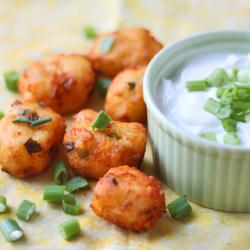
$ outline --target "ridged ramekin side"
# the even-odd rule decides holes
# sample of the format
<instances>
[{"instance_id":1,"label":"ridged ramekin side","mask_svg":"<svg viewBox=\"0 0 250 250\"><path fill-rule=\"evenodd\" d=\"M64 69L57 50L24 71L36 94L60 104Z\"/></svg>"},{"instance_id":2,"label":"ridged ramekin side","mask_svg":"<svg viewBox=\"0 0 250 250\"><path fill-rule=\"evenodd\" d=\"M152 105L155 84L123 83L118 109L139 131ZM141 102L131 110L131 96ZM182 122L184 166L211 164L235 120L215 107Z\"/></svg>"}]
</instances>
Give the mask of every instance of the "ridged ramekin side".
<instances>
[{"instance_id":1,"label":"ridged ramekin side","mask_svg":"<svg viewBox=\"0 0 250 250\"><path fill-rule=\"evenodd\" d=\"M158 121L154 119L154 115L148 110L148 124L149 134L152 145L154 159L159 175L166 184L171 188L180 194L187 194L189 199L203 206L211 208L225 211L246 212L250 212L250 201L249 197L250 183L249 179L250 173L250 160L249 153L245 152L239 152L236 154L226 153L218 148L218 150L213 152L205 147L201 147L195 143L186 142L184 136L182 139L172 131L164 129L159 125Z\"/></svg>"}]
</instances>

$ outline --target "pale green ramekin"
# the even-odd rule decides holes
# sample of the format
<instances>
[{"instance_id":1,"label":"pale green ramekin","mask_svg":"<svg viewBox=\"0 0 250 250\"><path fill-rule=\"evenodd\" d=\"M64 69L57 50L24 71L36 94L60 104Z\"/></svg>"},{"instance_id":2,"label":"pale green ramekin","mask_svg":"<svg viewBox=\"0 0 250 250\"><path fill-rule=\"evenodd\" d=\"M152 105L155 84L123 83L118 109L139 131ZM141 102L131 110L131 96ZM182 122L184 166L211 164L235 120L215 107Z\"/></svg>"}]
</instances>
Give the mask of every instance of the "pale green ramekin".
<instances>
[{"instance_id":1,"label":"pale green ramekin","mask_svg":"<svg viewBox=\"0 0 250 250\"><path fill-rule=\"evenodd\" d=\"M217 31L199 34L177 42L161 50L153 59L150 63L146 71L144 78L144 97L148 111L148 128L153 150L155 163L159 172L160 177L166 182L168 186L180 194L187 194L189 199L203 206L215 209L227 211L250 212L250 147L242 146L234 146L217 144L187 133L176 126L164 116L157 104L157 93L156 89L162 78L169 78L185 61L194 56L204 53L219 51L229 51L233 52L238 51L245 53L250 52L250 31L242 30L227 30L225 31Z\"/></svg>"}]
</instances>

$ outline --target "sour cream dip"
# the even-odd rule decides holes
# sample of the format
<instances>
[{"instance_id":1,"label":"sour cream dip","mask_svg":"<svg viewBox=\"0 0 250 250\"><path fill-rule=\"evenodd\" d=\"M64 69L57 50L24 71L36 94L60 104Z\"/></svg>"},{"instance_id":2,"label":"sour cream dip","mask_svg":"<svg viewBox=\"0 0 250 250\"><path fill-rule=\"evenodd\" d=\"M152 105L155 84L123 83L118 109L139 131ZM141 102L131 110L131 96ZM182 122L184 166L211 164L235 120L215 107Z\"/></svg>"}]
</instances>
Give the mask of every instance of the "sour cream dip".
<instances>
[{"instance_id":1,"label":"sour cream dip","mask_svg":"<svg viewBox=\"0 0 250 250\"><path fill-rule=\"evenodd\" d=\"M216 99L216 95L217 87L211 87L204 91L189 92L186 87L186 82L195 80L204 79L217 67L229 70L235 67L239 69L250 69L250 54L246 54L225 52L215 52L217 53L205 54L195 57L188 61L169 79L162 79L162 81L159 85L157 90L160 109L171 122L180 128L198 136L202 133L207 131L211 131L215 133L217 138L217 142L224 144L223 139L225 135L225 131L220 120L214 115L204 110L204 106L209 97ZM246 122L237 122L237 133L242 145L249 146L250 144L250 117L249 114L246 118Z\"/></svg>"}]
</instances>

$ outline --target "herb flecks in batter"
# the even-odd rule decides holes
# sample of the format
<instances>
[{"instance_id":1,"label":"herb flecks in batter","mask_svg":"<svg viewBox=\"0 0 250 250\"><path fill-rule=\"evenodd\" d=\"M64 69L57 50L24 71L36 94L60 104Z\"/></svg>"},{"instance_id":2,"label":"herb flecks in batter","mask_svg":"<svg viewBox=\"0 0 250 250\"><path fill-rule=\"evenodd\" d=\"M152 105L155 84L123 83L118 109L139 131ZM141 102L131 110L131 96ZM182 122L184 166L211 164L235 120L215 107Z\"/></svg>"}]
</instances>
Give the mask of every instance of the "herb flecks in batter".
<instances>
[{"instance_id":1,"label":"herb flecks in batter","mask_svg":"<svg viewBox=\"0 0 250 250\"><path fill-rule=\"evenodd\" d=\"M64 149L68 152L72 151L74 148L74 143L72 142L67 142L67 143L64 147Z\"/></svg>"},{"instance_id":2,"label":"herb flecks in batter","mask_svg":"<svg viewBox=\"0 0 250 250\"><path fill-rule=\"evenodd\" d=\"M39 119L39 116L37 112L27 109L19 109L18 111L18 115L22 116L30 121L35 121Z\"/></svg>"},{"instance_id":3,"label":"herb flecks in batter","mask_svg":"<svg viewBox=\"0 0 250 250\"><path fill-rule=\"evenodd\" d=\"M117 186L118 184L118 182L116 178L112 177L112 183Z\"/></svg>"},{"instance_id":4,"label":"herb flecks in batter","mask_svg":"<svg viewBox=\"0 0 250 250\"><path fill-rule=\"evenodd\" d=\"M29 138L24 145L29 154L37 153L42 151L42 148L40 144L36 141L31 138Z\"/></svg>"},{"instance_id":5,"label":"herb flecks in batter","mask_svg":"<svg viewBox=\"0 0 250 250\"><path fill-rule=\"evenodd\" d=\"M39 100L38 105L40 108L46 108L47 106L44 102L40 101Z\"/></svg>"},{"instance_id":6,"label":"herb flecks in batter","mask_svg":"<svg viewBox=\"0 0 250 250\"><path fill-rule=\"evenodd\" d=\"M89 151L87 150L81 149L80 151L78 148L77 152L78 156L82 159L87 158L89 155Z\"/></svg>"},{"instance_id":7,"label":"herb flecks in batter","mask_svg":"<svg viewBox=\"0 0 250 250\"><path fill-rule=\"evenodd\" d=\"M15 100L11 105L11 107L15 107L14 106L22 104L23 103L19 100Z\"/></svg>"},{"instance_id":8,"label":"herb flecks in batter","mask_svg":"<svg viewBox=\"0 0 250 250\"><path fill-rule=\"evenodd\" d=\"M128 82L128 84L129 90L133 90L135 88L136 84L136 82Z\"/></svg>"},{"instance_id":9,"label":"herb flecks in batter","mask_svg":"<svg viewBox=\"0 0 250 250\"><path fill-rule=\"evenodd\" d=\"M111 138L114 138L118 140L122 138L123 137L119 136L116 132L111 132L107 135Z\"/></svg>"}]
</instances>

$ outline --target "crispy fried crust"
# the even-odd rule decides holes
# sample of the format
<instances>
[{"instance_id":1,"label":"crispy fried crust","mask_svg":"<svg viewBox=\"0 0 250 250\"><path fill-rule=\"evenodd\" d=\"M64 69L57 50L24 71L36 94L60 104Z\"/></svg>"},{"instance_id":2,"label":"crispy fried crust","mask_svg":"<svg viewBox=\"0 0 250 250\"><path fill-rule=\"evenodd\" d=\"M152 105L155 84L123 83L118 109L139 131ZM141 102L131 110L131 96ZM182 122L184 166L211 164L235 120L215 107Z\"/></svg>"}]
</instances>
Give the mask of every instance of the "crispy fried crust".
<instances>
[{"instance_id":1,"label":"crispy fried crust","mask_svg":"<svg viewBox=\"0 0 250 250\"><path fill-rule=\"evenodd\" d=\"M55 153L58 147L62 141L65 128L65 124L64 119L49 108L45 107L43 105L35 103L29 103L15 102L12 106L10 113L5 116L0 122L0 141L0 165L2 170L18 178L24 178L36 175L44 171ZM38 115L40 119L50 116L53 120L42 125L32 128L29 124L19 123L13 123L12 120L18 117L22 117L23 114L35 117Z\"/></svg>"},{"instance_id":2,"label":"crispy fried crust","mask_svg":"<svg viewBox=\"0 0 250 250\"><path fill-rule=\"evenodd\" d=\"M70 130L64 135L64 144L65 152L67 156L69 164L75 173L92 178L98 178L103 176L110 168L124 164L132 166L138 166L141 162L143 158L145 150L147 138L147 133L145 128L141 124L137 123L111 122L104 132L96 131L91 130L91 125L97 114L97 112L90 110L83 110L75 116L75 119Z\"/></svg>"},{"instance_id":3,"label":"crispy fried crust","mask_svg":"<svg viewBox=\"0 0 250 250\"><path fill-rule=\"evenodd\" d=\"M121 166L111 169L100 179L94 189L91 205L91 207L97 215L115 224L125 228L137 231L143 231L151 228L155 223L163 214L165 211L165 199L163 190L159 181L151 176L147 176L135 168L133 168L126 166Z\"/></svg>"},{"instance_id":4,"label":"crispy fried crust","mask_svg":"<svg viewBox=\"0 0 250 250\"><path fill-rule=\"evenodd\" d=\"M75 54L70 55L58 55L46 60L33 63L29 68L25 70L19 81L19 90L25 100L32 101L42 101L52 108L55 111L62 114L66 114L80 109L86 102L88 95L94 84L95 80L94 72L88 59L83 56Z\"/></svg>"},{"instance_id":5,"label":"crispy fried crust","mask_svg":"<svg viewBox=\"0 0 250 250\"><path fill-rule=\"evenodd\" d=\"M91 61L94 68L103 75L109 77L113 77L126 68L138 66L143 65L147 65L152 58L163 46L152 36L148 30L141 28L128 28L126 29L122 29L112 33L104 34L96 38L91 48L89 53L89 57ZM103 53L100 48L102 42L105 37L111 37L115 40L111 48L107 53Z\"/></svg>"},{"instance_id":6,"label":"crispy fried crust","mask_svg":"<svg viewBox=\"0 0 250 250\"><path fill-rule=\"evenodd\" d=\"M145 69L145 67L143 66L138 68L132 69L126 69L117 75L113 80L108 90L105 102L105 110L114 120L130 122L136 122L145 123L147 116L146 106L143 98L142 81Z\"/></svg>"}]
</instances>

